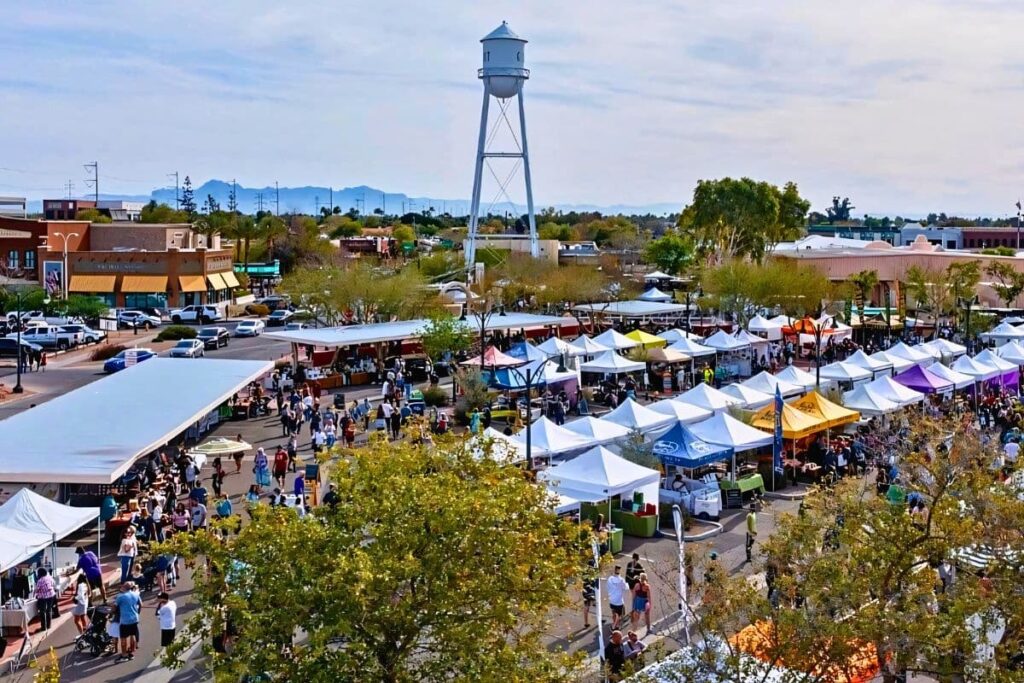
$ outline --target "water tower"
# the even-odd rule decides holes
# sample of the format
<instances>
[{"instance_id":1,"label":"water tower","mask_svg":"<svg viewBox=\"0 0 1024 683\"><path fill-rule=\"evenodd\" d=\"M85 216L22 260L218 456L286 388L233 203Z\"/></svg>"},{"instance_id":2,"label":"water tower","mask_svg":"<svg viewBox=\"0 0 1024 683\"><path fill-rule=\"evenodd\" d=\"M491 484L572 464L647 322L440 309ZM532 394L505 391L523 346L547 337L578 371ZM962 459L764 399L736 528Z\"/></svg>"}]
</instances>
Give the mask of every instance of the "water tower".
<instances>
[{"instance_id":1,"label":"water tower","mask_svg":"<svg viewBox=\"0 0 1024 683\"><path fill-rule=\"evenodd\" d=\"M482 68L478 70L478 77L483 81L484 89L469 222L469 238L465 256L467 267L472 268L475 264L481 188L484 166L488 158L508 158L521 160L526 192L529 228L530 252L533 257L539 256L532 190L523 99L523 85L529 77L529 70L525 68L525 48L527 41L513 32L503 21L500 26L482 39ZM502 117L517 145L514 151L488 151L489 105L492 97L498 99ZM506 114L509 98L517 97L519 118L519 135L517 136ZM515 173L510 173L501 185L500 192L505 193L505 188Z\"/></svg>"}]
</instances>

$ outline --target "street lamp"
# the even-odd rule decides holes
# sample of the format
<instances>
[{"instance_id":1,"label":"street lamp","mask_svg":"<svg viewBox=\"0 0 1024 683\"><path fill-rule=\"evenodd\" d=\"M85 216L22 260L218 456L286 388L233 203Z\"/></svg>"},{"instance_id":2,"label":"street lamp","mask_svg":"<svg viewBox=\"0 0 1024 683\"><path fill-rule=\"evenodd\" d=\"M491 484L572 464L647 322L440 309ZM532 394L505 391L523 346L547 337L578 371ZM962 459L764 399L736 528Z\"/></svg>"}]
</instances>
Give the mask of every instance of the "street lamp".
<instances>
[{"instance_id":1,"label":"street lamp","mask_svg":"<svg viewBox=\"0 0 1024 683\"><path fill-rule=\"evenodd\" d=\"M973 345L971 342L971 329L970 325L971 311L973 306L979 304L979 299L977 295L967 298L957 298L957 305L966 309L965 330L964 329L965 344L968 348L968 352L970 352Z\"/></svg>"},{"instance_id":2,"label":"street lamp","mask_svg":"<svg viewBox=\"0 0 1024 683\"><path fill-rule=\"evenodd\" d=\"M23 294L17 290L12 290L16 308L16 319L17 333L16 342L17 346L16 367L16 384L12 389L12 393L19 394L23 393L24 389L21 383L21 379L23 360L23 349L21 337L22 326L23 300Z\"/></svg>"},{"instance_id":3,"label":"street lamp","mask_svg":"<svg viewBox=\"0 0 1024 683\"><path fill-rule=\"evenodd\" d=\"M887 337L887 346L891 344L891 319L890 300L891 296L890 291L890 287L887 282L883 282L882 285L884 291L885 301L885 317Z\"/></svg>"},{"instance_id":4,"label":"street lamp","mask_svg":"<svg viewBox=\"0 0 1024 683\"><path fill-rule=\"evenodd\" d=\"M61 232L54 232L54 236L62 238L63 246L62 291L63 298L67 300L68 294L68 284L67 280L68 260L68 239L72 237L79 237L79 233L73 232L69 233L66 235Z\"/></svg>"},{"instance_id":5,"label":"street lamp","mask_svg":"<svg viewBox=\"0 0 1024 683\"><path fill-rule=\"evenodd\" d=\"M532 450L532 437L531 433L532 419L532 412L531 395L535 380L539 377L543 377L542 370L547 364L553 362L552 358L543 359L535 368L526 368L525 376L514 368L509 368L510 372L517 374L524 383L526 394L526 436L525 443L527 468L533 471ZM559 355L559 363L555 372L563 373L567 372L563 355Z\"/></svg>"},{"instance_id":6,"label":"street lamp","mask_svg":"<svg viewBox=\"0 0 1024 683\"><path fill-rule=\"evenodd\" d=\"M822 337L825 329L829 329L834 330L839 328L834 316L829 316L829 323L823 320L820 322L812 322L811 325L814 332L815 342L816 372L816 389L820 389L820 366L821 344Z\"/></svg>"}]
</instances>

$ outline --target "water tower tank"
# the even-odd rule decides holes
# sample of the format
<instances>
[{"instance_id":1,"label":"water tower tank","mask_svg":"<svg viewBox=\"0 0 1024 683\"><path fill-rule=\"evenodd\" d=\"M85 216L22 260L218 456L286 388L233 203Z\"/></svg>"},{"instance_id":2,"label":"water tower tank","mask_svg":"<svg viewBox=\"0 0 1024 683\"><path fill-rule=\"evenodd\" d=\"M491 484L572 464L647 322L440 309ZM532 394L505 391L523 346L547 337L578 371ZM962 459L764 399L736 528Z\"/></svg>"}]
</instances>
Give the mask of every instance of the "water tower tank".
<instances>
[{"instance_id":1,"label":"water tower tank","mask_svg":"<svg viewBox=\"0 0 1024 683\"><path fill-rule=\"evenodd\" d=\"M506 99L514 96L518 93L523 81L529 78L529 70L525 68L525 46L527 42L509 29L505 21L501 25L481 40L483 51L483 67L478 70L478 78L486 79L491 95L500 99Z\"/></svg>"}]
</instances>

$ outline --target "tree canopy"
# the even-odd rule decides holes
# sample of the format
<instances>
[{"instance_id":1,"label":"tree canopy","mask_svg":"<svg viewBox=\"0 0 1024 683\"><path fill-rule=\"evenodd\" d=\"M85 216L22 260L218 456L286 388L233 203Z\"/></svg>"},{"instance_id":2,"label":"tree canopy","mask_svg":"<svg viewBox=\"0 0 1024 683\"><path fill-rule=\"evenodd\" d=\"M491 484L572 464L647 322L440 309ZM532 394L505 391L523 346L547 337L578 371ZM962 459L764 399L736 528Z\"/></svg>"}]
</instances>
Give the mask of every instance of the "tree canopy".
<instances>
[{"instance_id":1,"label":"tree canopy","mask_svg":"<svg viewBox=\"0 0 1024 683\"><path fill-rule=\"evenodd\" d=\"M185 223L189 222L190 218L189 214L184 211L176 210L164 203L158 204L155 200L151 200L148 204L143 207L140 216L140 222L145 223Z\"/></svg>"},{"instance_id":2,"label":"tree canopy","mask_svg":"<svg viewBox=\"0 0 1024 683\"><path fill-rule=\"evenodd\" d=\"M694 255L694 249L691 241L675 232L668 232L663 237L649 242L645 250L645 259L648 263L652 263L667 274L674 275L682 273L693 261Z\"/></svg>"},{"instance_id":3,"label":"tree canopy","mask_svg":"<svg viewBox=\"0 0 1024 683\"><path fill-rule=\"evenodd\" d=\"M824 305L844 297L845 289L832 283L816 268L787 259L773 258L762 264L741 260L732 260L704 271L701 282L705 297L705 304L724 312L734 313L742 324L759 309L778 310L783 314L796 318L818 314Z\"/></svg>"}]
</instances>

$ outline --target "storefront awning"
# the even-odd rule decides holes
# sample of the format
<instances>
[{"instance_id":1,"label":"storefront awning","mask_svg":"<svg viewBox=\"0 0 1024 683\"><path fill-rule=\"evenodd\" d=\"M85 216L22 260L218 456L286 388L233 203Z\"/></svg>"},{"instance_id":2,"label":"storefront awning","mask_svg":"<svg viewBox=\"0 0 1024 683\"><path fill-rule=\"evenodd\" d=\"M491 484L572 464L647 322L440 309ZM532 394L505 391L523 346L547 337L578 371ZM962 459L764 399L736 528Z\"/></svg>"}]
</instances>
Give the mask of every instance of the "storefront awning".
<instances>
[{"instance_id":1,"label":"storefront awning","mask_svg":"<svg viewBox=\"0 0 1024 683\"><path fill-rule=\"evenodd\" d=\"M206 275L212 289L217 290L223 290L229 288L220 273L211 273Z\"/></svg>"},{"instance_id":2,"label":"storefront awning","mask_svg":"<svg viewBox=\"0 0 1024 683\"><path fill-rule=\"evenodd\" d=\"M89 293L113 293L115 287L116 275L76 275L71 276L68 288L70 292Z\"/></svg>"},{"instance_id":3,"label":"storefront awning","mask_svg":"<svg viewBox=\"0 0 1024 683\"><path fill-rule=\"evenodd\" d=\"M163 275L124 275L122 280L120 292L124 293L165 293L167 290L167 276Z\"/></svg>"},{"instance_id":4,"label":"storefront awning","mask_svg":"<svg viewBox=\"0 0 1024 683\"><path fill-rule=\"evenodd\" d=\"M220 274L229 288L236 288L241 286L240 283L235 274L234 271L227 271Z\"/></svg>"},{"instance_id":5,"label":"storefront awning","mask_svg":"<svg viewBox=\"0 0 1024 683\"><path fill-rule=\"evenodd\" d=\"M203 292L207 291L206 280L203 275L181 275L179 278L180 291L185 292Z\"/></svg>"}]
</instances>

